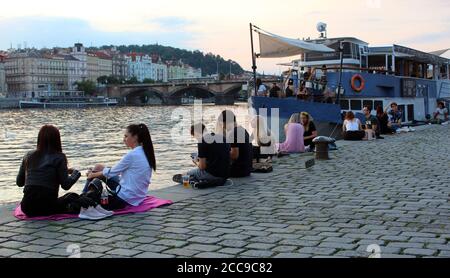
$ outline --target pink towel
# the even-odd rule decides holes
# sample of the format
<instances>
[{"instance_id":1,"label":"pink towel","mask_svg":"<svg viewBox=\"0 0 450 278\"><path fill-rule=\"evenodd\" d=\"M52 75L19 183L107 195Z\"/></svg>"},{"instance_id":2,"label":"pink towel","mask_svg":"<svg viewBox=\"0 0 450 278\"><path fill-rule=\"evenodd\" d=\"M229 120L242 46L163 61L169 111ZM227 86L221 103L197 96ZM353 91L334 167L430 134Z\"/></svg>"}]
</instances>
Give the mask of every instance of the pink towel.
<instances>
[{"instance_id":1,"label":"pink towel","mask_svg":"<svg viewBox=\"0 0 450 278\"><path fill-rule=\"evenodd\" d=\"M304 128L301 124L291 123L289 123L287 129L286 136L286 140L285 142L278 145L278 150L279 152L290 153L301 153L305 151L304 140Z\"/></svg>"},{"instance_id":2,"label":"pink towel","mask_svg":"<svg viewBox=\"0 0 450 278\"><path fill-rule=\"evenodd\" d=\"M169 200L165 200L156 198L157 197L148 196L140 205L136 207L130 206L120 210L114 212L114 215L120 215L136 213L140 213L147 212L153 209L158 208L162 206L169 205L173 204L173 202ZM34 217L32 218L28 217L22 212L20 204L16 208L14 212L15 217L21 220L43 220L58 221L66 219L71 219L78 218L78 215L63 214L43 217Z\"/></svg>"}]
</instances>

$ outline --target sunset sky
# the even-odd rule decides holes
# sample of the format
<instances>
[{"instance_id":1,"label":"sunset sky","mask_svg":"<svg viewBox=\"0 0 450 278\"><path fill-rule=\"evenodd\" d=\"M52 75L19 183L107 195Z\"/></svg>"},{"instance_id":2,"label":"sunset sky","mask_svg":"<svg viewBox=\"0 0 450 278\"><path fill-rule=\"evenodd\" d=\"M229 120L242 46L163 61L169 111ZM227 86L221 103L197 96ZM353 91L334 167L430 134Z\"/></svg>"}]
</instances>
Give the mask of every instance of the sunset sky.
<instances>
[{"instance_id":1,"label":"sunset sky","mask_svg":"<svg viewBox=\"0 0 450 278\"><path fill-rule=\"evenodd\" d=\"M155 43L219 54L225 58L235 60L249 71L251 62L248 23L252 22L260 27L283 36L295 38L310 37L317 38L316 23L322 21L328 23L328 37L349 36L357 37L374 45L387 45L395 43L427 51L450 48L450 0L430 0L426 1L412 0L340 0L285 0L279 1L257 0L230 0L226 1L202 0L184 1L180 0L162 1L147 0L107 1L92 0L62 1L41 0L3 1L0 10L0 49L8 49L11 44L16 48L18 44L37 47L69 46L78 40L88 46L98 46L106 44L150 44ZM273 59L259 61L259 70L268 73L279 73L280 69L276 64L287 60Z\"/></svg>"}]
</instances>

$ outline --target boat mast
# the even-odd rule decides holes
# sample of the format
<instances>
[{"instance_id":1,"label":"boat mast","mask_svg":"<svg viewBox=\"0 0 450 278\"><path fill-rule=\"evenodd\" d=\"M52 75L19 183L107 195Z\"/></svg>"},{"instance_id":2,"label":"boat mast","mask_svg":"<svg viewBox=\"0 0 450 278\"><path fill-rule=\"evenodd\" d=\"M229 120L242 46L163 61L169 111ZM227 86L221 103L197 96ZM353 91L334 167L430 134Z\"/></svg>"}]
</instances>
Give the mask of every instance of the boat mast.
<instances>
[{"instance_id":1,"label":"boat mast","mask_svg":"<svg viewBox=\"0 0 450 278\"><path fill-rule=\"evenodd\" d=\"M340 97L342 85L343 66L343 62L344 58L343 53L343 45L341 40L339 43L340 61L340 68L339 75L338 90L336 100L336 104L340 104Z\"/></svg>"},{"instance_id":2,"label":"boat mast","mask_svg":"<svg viewBox=\"0 0 450 278\"><path fill-rule=\"evenodd\" d=\"M254 50L253 31L253 25L254 24L250 23L250 35L251 43L252 61L253 78L254 92L255 97L257 94L258 88L256 88L256 79L257 75L256 72L257 68L256 63L256 54Z\"/></svg>"}]
</instances>

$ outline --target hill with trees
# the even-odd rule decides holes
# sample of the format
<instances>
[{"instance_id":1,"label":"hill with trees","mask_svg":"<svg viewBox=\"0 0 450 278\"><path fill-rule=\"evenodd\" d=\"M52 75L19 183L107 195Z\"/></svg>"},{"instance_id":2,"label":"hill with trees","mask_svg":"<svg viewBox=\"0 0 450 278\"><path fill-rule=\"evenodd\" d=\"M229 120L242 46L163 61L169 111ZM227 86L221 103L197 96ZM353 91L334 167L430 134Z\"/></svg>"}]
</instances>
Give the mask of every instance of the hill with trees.
<instances>
[{"instance_id":1,"label":"hill with trees","mask_svg":"<svg viewBox=\"0 0 450 278\"><path fill-rule=\"evenodd\" d=\"M230 64L231 66L231 74L242 74L244 71L242 67L236 62L231 60L225 60L222 56L209 53L206 54L198 50L192 51L155 44L150 45L127 45L116 46L117 50L123 53L137 52L151 55L156 54L160 56L163 61L175 61L179 60L195 68L201 68L203 76L217 74L217 67L219 73L226 75L230 73ZM109 49L114 46L102 46L101 49Z\"/></svg>"}]
</instances>

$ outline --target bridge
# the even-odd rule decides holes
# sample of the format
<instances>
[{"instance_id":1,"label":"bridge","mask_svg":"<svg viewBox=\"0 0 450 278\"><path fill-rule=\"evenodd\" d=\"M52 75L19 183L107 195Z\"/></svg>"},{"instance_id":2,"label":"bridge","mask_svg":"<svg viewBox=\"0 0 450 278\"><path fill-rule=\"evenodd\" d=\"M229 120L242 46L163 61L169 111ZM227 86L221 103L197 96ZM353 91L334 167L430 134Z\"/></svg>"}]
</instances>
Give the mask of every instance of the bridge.
<instances>
[{"instance_id":1,"label":"bridge","mask_svg":"<svg viewBox=\"0 0 450 278\"><path fill-rule=\"evenodd\" d=\"M217 105L230 105L234 104L235 100L240 97L240 93L242 90L242 86L247 84L248 80L236 80L216 81L207 80L209 81L195 81L175 82L152 84L139 84L110 86L106 89L108 97L117 99L120 104L133 105L145 105L149 104L172 105L180 105L187 100L202 99L206 102L214 103Z\"/></svg>"}]
</instances>

